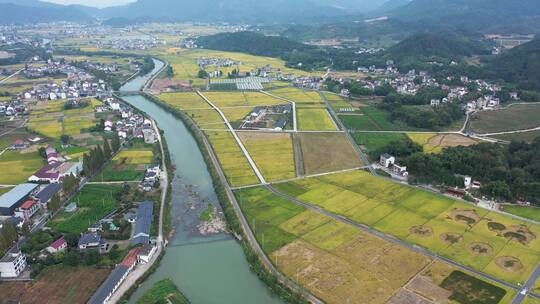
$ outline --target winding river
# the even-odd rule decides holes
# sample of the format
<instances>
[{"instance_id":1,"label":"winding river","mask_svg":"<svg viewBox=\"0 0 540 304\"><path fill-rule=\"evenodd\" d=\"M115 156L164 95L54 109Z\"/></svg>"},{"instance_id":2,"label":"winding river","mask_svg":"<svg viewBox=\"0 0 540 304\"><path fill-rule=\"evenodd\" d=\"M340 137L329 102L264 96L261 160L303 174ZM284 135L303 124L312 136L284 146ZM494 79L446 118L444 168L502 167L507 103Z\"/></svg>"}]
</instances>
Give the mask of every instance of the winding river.
<instances>
[{"instance_id":1,"label":"winding river","mask_svg":"<svg viewBox=\"0 0 540 304\"><path fill-rule=\"evenodd\" d=\"M280 299L273 295L249 268L241 247L230 235L223 233L203 237L198 231L199 215L210 203L220 210L209 172L195 140L181 120L177 118L141 95L133 95L122 98L127 102L146 113L155 120L163 131L170 153L172 163L177 167L172 182L173 225L176 233L171 239L158 269L138 289L131 297L130 303L135 303L155 282L170 277L193 304L263 304L284 303ZM129 92L140 90L149 79L163 67L163 63L155 59L155 69L147 75L135 78L122 87L120 91Z\"/></svg>"}]
</instances>

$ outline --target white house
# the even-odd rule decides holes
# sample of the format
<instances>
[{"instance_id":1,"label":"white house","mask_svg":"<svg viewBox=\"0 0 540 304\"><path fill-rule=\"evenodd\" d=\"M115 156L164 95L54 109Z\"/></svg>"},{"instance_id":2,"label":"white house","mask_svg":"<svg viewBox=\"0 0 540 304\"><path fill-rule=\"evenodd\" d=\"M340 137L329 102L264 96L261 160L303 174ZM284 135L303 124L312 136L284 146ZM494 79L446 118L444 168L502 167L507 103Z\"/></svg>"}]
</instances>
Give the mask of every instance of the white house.
<instances>
[{"instance_id":1,"label":"white house","mask_svg":"<svg viewBox=\"0 0 540 304\"><path fill-rule=\"evenodd\" d=\"M390 155L386 153L385 153L380 156L380 165L381 165L387 168L394 164L395 162L395 157Z\"/></svg>"},{"instance_id":2,"label":"white house","mask_svg":"<svg viewBox=\"0 0 540 304\"><path fill-rule=\"evenodd\" d=\"M0 278L15 278L19 276L23 272L27 265L26 256L22 253L20 249L16 247L11 248L0 260Z\"/></svg>"}]
</instances>

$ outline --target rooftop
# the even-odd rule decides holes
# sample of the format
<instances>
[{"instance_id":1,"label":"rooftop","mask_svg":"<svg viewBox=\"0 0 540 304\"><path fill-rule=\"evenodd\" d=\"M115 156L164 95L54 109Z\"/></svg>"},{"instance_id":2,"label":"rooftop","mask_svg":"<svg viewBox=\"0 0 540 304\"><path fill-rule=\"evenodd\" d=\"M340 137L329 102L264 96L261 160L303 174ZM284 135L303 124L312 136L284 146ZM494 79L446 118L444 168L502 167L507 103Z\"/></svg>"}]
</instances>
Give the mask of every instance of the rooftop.
<instances>
[{"instance_id":1,"label":"rooftop","mask_svg":"<svg viewBox=\"0 0 540 304\"><path fill-rule=\"evenodd\" d=\"M35 184L23 183L25 184L20 184L1 196L0 197L0 208L10 208L17 203L26 196L35 190L39 185Z\"/></svg>"},{"instance_id":2,"label":"rooftop","mask_svg":"<svg viewBox=\"0 0 540 304\"><path fill-rule=\"evenodd\" d=\"M115 268L103 283L94 294L91 298L88 303L91 304L103 304L105 301L114 290L115 288L129 270L128 267L122 266L124 265L120 265Z\"/></svg>"},{"instance_id":3,"label":"rooftop","mask_svg":"<svg viewBox=\"0 0 540 304\"><path fill-rule=\"evenodd\" d=\"M42 190L36 195L36 198L40 200L42 203L47 202L57 193L62 189L62 184L49 184Z\"/></svg>"},{"instance_id":4,"label":"rooftop","mask_svg":"<svg viewBox=\"0 0 540 304\"><path fill-rule=\"evenodd\" d=\"M148 202L142 202L139 206L137 212L137 217L135 227L134 236L132 241L132 245L143 244L147 244L149 241L150 231L153 218L153 202L146 201Z\"/></svg>"}]
</instances>

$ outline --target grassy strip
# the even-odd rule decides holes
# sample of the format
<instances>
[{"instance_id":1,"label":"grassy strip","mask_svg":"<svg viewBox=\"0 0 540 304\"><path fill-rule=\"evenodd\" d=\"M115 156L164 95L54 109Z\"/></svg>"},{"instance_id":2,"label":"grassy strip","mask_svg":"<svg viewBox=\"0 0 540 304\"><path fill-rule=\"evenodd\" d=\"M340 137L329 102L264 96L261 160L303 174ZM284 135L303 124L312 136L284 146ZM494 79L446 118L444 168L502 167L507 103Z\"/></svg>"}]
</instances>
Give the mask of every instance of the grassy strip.
<instances>
[{"instance_id":1,"label":"grassy strip","mask_svg":"<svg viewBox=\"0 0 540 304\"><path fill-rule=\"evenodd\" d=\"M179 291L177 287L171 279L165 279L155 283L152 288L147 291L137 302L137 304L151 304L166 303L168 302L178 304L190 304L189 300Z\"/></svg>"},{"instance_id":2,"label":"grassy strip","mask_svg":"<svg viewBox=\"0 0 540 304\"><path fill-rule=\"evenodd\" d=\"M251 247L244 234L239 220L236 216L234 209L227 195L225 187L221 181L217 170L212 164L210 154L204 142L204 134L200 131L195 123L191 118L181 111L148 94L143 94L144 96L182 120L196 141L207 165L208 170L212 178L214 188L227 220L227 225L229 229L237 235L242 236L241 244L247 260L250 265L251 270L255 272L262 281L268 286L270 290L287 302L295 304L303 304L308 303L302 294L293 291L283 284L278 281L277 277L266 269L256 253Z\"/></svg>"}]
</instances>

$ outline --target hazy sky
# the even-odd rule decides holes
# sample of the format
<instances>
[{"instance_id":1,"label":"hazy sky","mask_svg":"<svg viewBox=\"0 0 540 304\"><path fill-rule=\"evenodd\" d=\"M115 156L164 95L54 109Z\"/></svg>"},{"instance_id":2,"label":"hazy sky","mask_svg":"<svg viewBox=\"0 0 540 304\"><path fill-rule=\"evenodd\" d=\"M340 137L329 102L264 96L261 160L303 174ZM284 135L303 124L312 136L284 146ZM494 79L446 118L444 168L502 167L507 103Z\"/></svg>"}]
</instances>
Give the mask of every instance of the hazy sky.
<instances>
[{"instance_id":1,"label":"hazy sky","mask_svg":"<svg viewBox=\"0 0 540 304\"><path fill-rule=\"evenodd\" d=\"M40 0L42 1L51 2L61 4L80 4L89 6L100 7L104 7L118 5L125 4L130 2L134 2L136 0Z\"/></svg>"}]
</instances>

